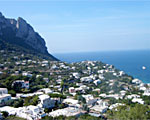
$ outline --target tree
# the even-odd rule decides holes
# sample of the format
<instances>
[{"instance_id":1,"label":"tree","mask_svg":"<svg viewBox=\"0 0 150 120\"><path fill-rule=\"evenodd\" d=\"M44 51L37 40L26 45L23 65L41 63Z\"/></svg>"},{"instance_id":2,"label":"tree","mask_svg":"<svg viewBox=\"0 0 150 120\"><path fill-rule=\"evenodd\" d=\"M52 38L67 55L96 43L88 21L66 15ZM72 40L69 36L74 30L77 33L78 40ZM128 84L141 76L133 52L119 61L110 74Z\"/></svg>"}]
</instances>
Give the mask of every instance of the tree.
<instances>
[{"instance_id":1,"label":"tree","mask_svg":"<svg viewBox=\"0 0 150 120\"><path fill-rule=\"evenodd\" d=\"M5 111L3 111L1 112L4 118L8 117L9 113Z\"/></svg>"},{"instance_id":2,"label":"tree","mask_svg":"<svg viewBox=\"0 0 150 120\"><path fill-rule=\"evenodd\" d=\"M16 92L13 90L8 91L9 95L10 93L12 97L16 97Z\"/></svg>"},{"instance_id":3,"label":"tree","mask_svg":"<svg viewBox=\"0 0 150 120\"><path fill-rule=\"evenodd\" d=\"M120 106L117 108L117 112L114 108L112 111L108 111L107 113L108 119L120 119L118 120L122 119L121 120L125 119L129 120L127 119L131 120L129 119L138 120L136 119L141 120L145 120L150 119L150 108L148 106L140 104L136 104L135 106L127 106L129 105L124 106Z\"/></svg>"},{"instance_id":4,"label":"tree","mask_svg":"<svg viewBox=\"0 0 150 120\"><path fill-rule=\"evenodd\" d=\"M88 115L89 114L84 114L86 115L82 115L77 119L80 120L103 120L101 118Z\"/></svg>"},{"instance_id":5,"label":"tree","mask_svg":"<svg viewBox=\"0 0 150 120\"><path fill-rule=\"evenodd\" d=\"M46 113L48 113L52 111L53 110L49 108L45 108L44 111Z\"/></svg>"},{"instance_id":6,"label":"tree","mask_svg":"<svg viewBox=\"0 0 150 120\"><path fill-rule=\"evenodd\" d=\"M86 102L85 98L81 95L79 95L78 97L77 95L77 100L83 103L84 105Z\"/></svg>"},{"instance_id":7,"label":"tree","mask_svg":"<svg viewBox=\"0 0 150 120\"><path fill-rule=\"evenodd\" d=\"M33 97L29 97L25 98L24 103L25 106L32 105L37 105L38 103L38 96L31 96Z\"/></svg>"},{"instance_id":8,"label":"tree","mask_svg":"<svg viewBox=\"0 0 150 120\"><path fill-rule=\"evenodd\" d=\"M23 99L18 99L20 100L15 101L13 105L15 108L22 107L24 102L23 103Z\"/></svg>"},{"instance_id":9,"label":"tree","mask_svg":"<svg viewBox=\"0 0 150 120\"><path fill-rule=\"evenodd\" d=\"M85 111L89 112L89 109L87 105L85 103L83 106L83 110L85 110Z\"/></svg>"}]
</instances>

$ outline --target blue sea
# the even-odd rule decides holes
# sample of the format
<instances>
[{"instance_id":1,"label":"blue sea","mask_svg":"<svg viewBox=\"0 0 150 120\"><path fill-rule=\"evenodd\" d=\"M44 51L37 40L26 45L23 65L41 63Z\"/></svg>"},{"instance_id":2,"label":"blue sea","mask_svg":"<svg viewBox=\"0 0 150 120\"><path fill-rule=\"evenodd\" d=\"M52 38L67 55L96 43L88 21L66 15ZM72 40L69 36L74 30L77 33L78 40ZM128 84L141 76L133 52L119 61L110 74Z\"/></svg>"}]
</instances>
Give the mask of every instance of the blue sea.
<instances>
[{"instance_id":1,"label":"blue sea","mask_svg":"<svg viewBox=\"0 0 150 120\"><path fill-rule=\"evenodd\" d=\"M119 51L95 52L91 52L73 53L68 53L54 54L54 56L61 60L69 63L73 62L77 62L87 60L98 61L102 61L102 62L114 65L116 68L124 71L128 74L143 81L145 83L150 83L150 50L143 50L139 51ZM146 68L144 71L142 68L144 65Z\"/></svg>"}]
</instances>

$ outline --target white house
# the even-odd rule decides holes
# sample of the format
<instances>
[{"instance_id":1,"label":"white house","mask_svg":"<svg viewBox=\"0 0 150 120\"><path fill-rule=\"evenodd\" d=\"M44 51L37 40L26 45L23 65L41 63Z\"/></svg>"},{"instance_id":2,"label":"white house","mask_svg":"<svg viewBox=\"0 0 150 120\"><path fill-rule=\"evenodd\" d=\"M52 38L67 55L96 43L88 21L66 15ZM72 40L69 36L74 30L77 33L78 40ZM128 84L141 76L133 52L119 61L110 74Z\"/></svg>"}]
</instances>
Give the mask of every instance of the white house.
<instances>
[{"instance_id":1,"label":"white house","mask_svg":"<svg viewBox=\"0 0 150 120\"><path fill-rule=\"evenodd\" d=\"M32 74L27 72L23 72L22 74L23 76L32 77Z\"/></svg>"},{"instance_id":2,"label":"white house","mask_svg":"<svg viewBox=\"0 0 150 120\"><path fill-rule=\"evenodd\" d=\"M108 102L104 101L100 99L98 101L97 99L97 104L102 107L108 107Z\"/></svg>"},{"instance_id":3,"label":"white house","mask_svg":"<svg viewBox=\"0 0 150 120\"><path fill-rule=\"evenodd\" d=\"M4 94L0 95L0 104L1 106L5 105L6 102L10 100L11 100L11 95L9 94Z\"/></svg>"},{"instance_id":4,"label":"white house","mask_svg":"<svg viewBox=\"0 0 150 120\"><path fill-rule=\"evenodd\" d=\"M110 108L110 110L119 106L124 106L125 104L120 103L117 103L110 105L109 110Z\"/></svg>"},{"instance_id":5,"label":"white house","mask_svg":"<svg viewBox=\"0 0 150 120\"><path fill-rule=\"evenodd\" d=\"M94 99L93 95L89 94L87 95L82 95L86 100L87 104L89 102L87 101Z\"/></svg>"},{"instance_id":6,"label":"white house","mask_svg":"<svg viewBox=\"0 0 150 120\"><path fill-rule=\"evenodd\" d=\"M39 91L44 92L46 94L54 93L53 92L51 89L47 88L42 88L44 89L40 89Z\"/></svg>"},{"instance_id":7,"label":"white house","mask_svg":"<svg viewBox=\"0 0 150 120\"><path fill-rule=\"evenodd\" d=\"M30 106L19 108L19 109L16 114L16 116L27 119L28 120L36 120L40 119L45 116L47 115L44 113L44 109L37 106L30 105Z\"/></svg>"},{"instance_id":8,"label":"white house","mask_svg":"<svg viewBox=\"0 0 150 120\"><path fill-rule=\"evenodd\" d=\"M47 84L49 82L49 78L43 78L43 79Z\"/></svg>"},{"instance_id":9,"label":"white house","mask_svg":"<svg viewBox=\"0 0 150 120\"><path fill-rule=\"evenodd\" d=\"M93 82L96 86L100 84L102 82L99 80L100 79L96 80Z\"/></svg>"},{"instance_id":10,"label":"white house","mask_svg":"<svg viewBox=\"0 0 150 120\"><path fill-rule=\"evenodd\" d=\"M21 87L24 88L29 89L29 81L19 80L15 81L14 81L12 85L12 86L16 85L21 84Z\"/></svg>"},{"instance_id":11,"label":"white house","mask_svg":"<svg viewBox=\"0 0 150 120\"><path fill-rule=\"evenodd\" d=\"M7 88L0 88L0 95L4 94L8 94L8 92Z\"/></svg>"},{"instance_id":12,"label":"white house","mask_svg":"<svg viewBox=\"0 0 150 120\"><path fill-rule=\"evenodd\" d=\"M138 79L134 79L133 78L132 83L137 84L141 84L142 82L142 81Z\"/></svg>"},{"instance_id":13,"label":"white house","mask_svg":"<svg viewBox=\"0 0 150 120\"><path fill-rule=\"evenodd\" d=\"M43 77L42 75L36 75L36 78Z\"/></svg>"},{"instance_id":14,"label":"white house","mask_svg":"<svg viewBox=\"0 0 150 120\"><path fill-rule=\"evenodd\" d=\"M0 107L0 111L4 111L8 112L9 115L16 115L16 114L19 109L20 108L16 108L8 106L2 106L4 107Z\"/></svg>"},{"instance_id":15,"label":"white house","mask_svg":"<svg viewBox=\"0 0 150 120\"><path fill-rule=\"evenodd\" d=\"M75 88L74 87L70 87L69 89L69 93L75 93Z\"/></svg>"},{"instance_id":16,"label":"white house","mask_svg":"<svg viewBox=\"0 0 150 120\"><path fill-rule=\"evenodd\" d=\"M41 62L44 64L48 64L48 62L49 61L45 60Z\"/></svg>"},{"instance_id":17,"label":"white house","mask_svg":"<svg viewBox=\"0 0 150 120\"><path fill-rule=\"evenodd\" d=\"M144 104L144 101L140 98L134 98L133 97L132 102L137 103L135 102L142 104Z\"/></svg>"},{"instance_id":18,"label":"white house","mask_svg":"<svg viewBox=\"0 0 150 120\"><path fill-rule=\"evenodd\" d=\"M98 96L105 98L109 98L122 99L123 97L123 95L119 94L111 94L107 95L105 94L101 94Z\"/></svg>"},{"instance_id":19,"label":"white house","mask_svg":"<svg viewBox=\"0 0 150 120\"><path fill-rule=\"evenodd\" d=\"M140 98L140 95L134 94L130 95L127 95L126 98L129 99L136 98Z\"/></svg>"},{"instance_id":20,"label":"white house","mask_svg":"<svg viewBox=\"0 0 150 120\"><path fill-rule=\"evenodd\" d=\"M57 69L58 68L54 63L51 67L51 69Z\"/></svg>"},{"instance_id":21,"label":"white house","mask_svg":"<svg viewBox=\"0 0 150 120\"><path fill-rule=\"evenodd\" d=\"M78 73L72 73L73 76L77 79L81 78L80 77L80 74Z\"/></svg>"},{"instance_id":22,"label":"white house","mask_svg":"<svg viewBox=\"0 0 150 120\"><path fill-rule=\"evenodd\" d=\"M40 103L37 105L43 108L53 108L55 105L55 100L51 99L50 96L49 96L45 94L44 95L40 95L39 97Z\"/></svg>"},{"instance_id":23,"label":"white house","mask_svg":"<svg viewBox=\"0 0 150 120\"><path fill-rule=\"evenodd\" d=\"M148 96L150 96L150 89L146 89L143 94L143 95Z\"/></svg>"},{"instance_id":24,"label":"white house","mask_svg":"<svg viewBox=\"0 0 150 120\"><path fill-rule=\"evenodd\" d=\"M120 71L119 74L119 76L121 76L125 74L124 71Z\"/></svg>"},{"instance_id":25,"label":"white house","mask_svg":"<svg viewBox=\"0 0 150 120\"><path fill-rule=\"evenodd\" d=\"M99 76L99 79L104 80L105 80L105 76L104 78L103 74L99 74L98 78Z\"/></svg>"},{"instance_id":26,"label":"white house","mask_svg":"<svg viewBox=\"0 0 150 120\"><path fill-rule=\"evenodd\" d=\"M139 90L141 90L145 91L147 88L143 86L141 86L140 85Z\"/></svg>"},{"instance_id":27,"label":"white house","mask_svg":"<svg viewBox=\"0 0 150 120\"><path fill-rule=\"evenodd\" d=\"M97 72L100 74L102 74L106 71L104 70L99 70Z\"/></svg>"},{"instance_id":28,"label":"white house","mask_svg":"<svg viewBox=\"0 0 150 120\"><path fill-rule=\"evenodd\" d=\"M93 81L90 77L83 77L79 80L82 82L89 82L89 83Z\"/></svg>"},{"instance_id":29,"label":"white house","mask_svg":"<svg viewBox=\"0 0 150 120\"><path fill-rule=\"evenodd\" d=\"M98 105L95 105L89 109L94 112L95 111L96 112L103 113L107 111L108 107L107 106L103 106L103 107Z\"/></svg>"},{"instance_id":30,"label":"white house","mask_svg":"<svg viewBox=\"0 0 150 120\"><path fill-rule=\"evenodd\" d=\"M82 110L78 108L74 107L67 107L67 108L55 110L55 111L49 113L49 116L56 117L61 115L69 117L70 116L81 116L79 115L83 114Z\"/></svg>"},{"instance_id":31,"label":"white house","mask_svg":"<svg viewBox=\"0 0 150 120\"><path fill-rule=\"evenodd\" d=\"M63 102L63 103L74 104L78 104L78 100L75 100L71 98L66 98L68 99L64 99Z\"/></svg>"}]
</instances>

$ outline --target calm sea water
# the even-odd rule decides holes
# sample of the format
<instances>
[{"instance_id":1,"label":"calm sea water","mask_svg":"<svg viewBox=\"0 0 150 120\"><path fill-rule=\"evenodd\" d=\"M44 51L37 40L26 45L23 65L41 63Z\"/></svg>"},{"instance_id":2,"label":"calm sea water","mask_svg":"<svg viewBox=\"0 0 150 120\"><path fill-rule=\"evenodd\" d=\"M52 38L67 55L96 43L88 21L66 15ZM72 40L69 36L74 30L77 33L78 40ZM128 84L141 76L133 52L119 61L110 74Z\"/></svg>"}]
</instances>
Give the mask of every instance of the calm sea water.
<instances>
[{"instance_id":1,"label":"calm sea water","mask_svg":"<svg viewBox=\"0 0 150 120\"><path fill-rule=\"evenodd\" d=\"M94 52L76 53L72 53L58 54L54 54L57 58L63 61L71 63L72 62L77 62L87 60L98 61L102 61L102 62L114 65L115 67L126 72L127 74L131 75L135 78L137 78L141 80L145 83L150 83L150 50L146 50L148 51L123 51L115 52L117 51L109 52ZM142 66L145 66L146 68L144 71L142 68Z\"/></svg>"}]
</instances>

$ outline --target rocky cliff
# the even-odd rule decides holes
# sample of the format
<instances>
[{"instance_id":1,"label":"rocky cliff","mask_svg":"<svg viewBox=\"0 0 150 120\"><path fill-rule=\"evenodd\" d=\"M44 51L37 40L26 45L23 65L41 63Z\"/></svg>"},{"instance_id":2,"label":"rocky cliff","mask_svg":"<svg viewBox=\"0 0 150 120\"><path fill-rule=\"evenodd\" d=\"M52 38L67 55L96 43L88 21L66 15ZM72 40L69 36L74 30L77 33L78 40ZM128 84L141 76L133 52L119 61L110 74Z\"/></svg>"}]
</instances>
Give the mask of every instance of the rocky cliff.
<instances>
[{"instance_id":1,"label":"rocky cliff","mask_svg":"<svg viewBox=\"0 0 150 120\"><path fill-rule=\"evenodd\" d=\"M19 17L17 20L13 19L5 18L0 11L0 38L10 43L16 44L27 48L30 49L34 50L43 54L49 55L52 56L48 53L47 49L44 39L36 32L34 30L23 18Z\"/></svg>"}]
</instances>

